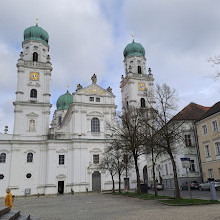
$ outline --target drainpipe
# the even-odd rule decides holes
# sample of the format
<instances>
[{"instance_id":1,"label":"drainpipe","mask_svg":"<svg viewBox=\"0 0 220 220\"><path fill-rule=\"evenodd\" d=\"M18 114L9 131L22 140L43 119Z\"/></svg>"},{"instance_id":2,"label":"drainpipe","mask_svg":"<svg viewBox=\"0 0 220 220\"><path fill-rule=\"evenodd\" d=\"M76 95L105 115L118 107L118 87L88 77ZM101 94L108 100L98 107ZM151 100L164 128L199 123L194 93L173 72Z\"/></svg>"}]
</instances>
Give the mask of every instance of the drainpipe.
<instances>
[{"instance_id":1,"label":"drainpipe","mask_svg":"<svg viewBox=\"0 0 220 220\"><path fill-rule=\"evenodd\" d=\"M193 122L193 128L195 140L195 142L198 158L200 172L202 179L203 182L203 175L201 163L201 158L199 149L198 138L196 126L196 122Z\"/></svg>"}]
</instances>

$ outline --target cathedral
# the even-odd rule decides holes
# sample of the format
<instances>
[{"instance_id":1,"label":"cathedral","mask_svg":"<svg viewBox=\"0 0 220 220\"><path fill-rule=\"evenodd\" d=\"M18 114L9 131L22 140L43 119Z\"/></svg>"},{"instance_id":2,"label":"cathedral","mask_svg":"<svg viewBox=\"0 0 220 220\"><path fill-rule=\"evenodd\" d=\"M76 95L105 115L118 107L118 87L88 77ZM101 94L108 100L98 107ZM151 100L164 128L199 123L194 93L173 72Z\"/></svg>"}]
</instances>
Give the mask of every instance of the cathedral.
<instances>
[{"instance_id":1,"label":"cathedral","mask_svg":"<svg viewBox=\"0 0 220 220\"><path fill-rule=\"evenodd\" d=\"M14 107L14 127L13 134L8 134L6 126L4 134L0 134L0 196L4 196L7 186L11 189L13 195L61 194L75 192L97 191L112 190L112 182L110 176L107 171L99 169L99 164L105 149L111 139L111 135L108 130L107 125L112 123L115 119L116 112L115 97L112 91L111 87L103 88L97 84L97 77L94 73L91 78L91 84L85 87L78 83L76 91L71 94L68 90L58 98L55 111L51 123L50 120L50 110L52 106L50 102L50 88L52 73L52 65L49 53L49 36L47 32L37 24L24 30L24 39L22 43L22 51L17 63L17 81L16 98L13 103ZM150 69L146 72L146 64L145 51L142 45L133 41L124 48L124 64L125 72L122 76L120 85L122 96L122 105L132 105L141 107L145 107L145 92L146 88L153 91L153 85L154 79ZM140 173L142 182L146 179L146 161L143 157L139 162ZM128 179L130 188L136 188L136 178L135 169L128 172Z\"/></svg>"}]
</instances>

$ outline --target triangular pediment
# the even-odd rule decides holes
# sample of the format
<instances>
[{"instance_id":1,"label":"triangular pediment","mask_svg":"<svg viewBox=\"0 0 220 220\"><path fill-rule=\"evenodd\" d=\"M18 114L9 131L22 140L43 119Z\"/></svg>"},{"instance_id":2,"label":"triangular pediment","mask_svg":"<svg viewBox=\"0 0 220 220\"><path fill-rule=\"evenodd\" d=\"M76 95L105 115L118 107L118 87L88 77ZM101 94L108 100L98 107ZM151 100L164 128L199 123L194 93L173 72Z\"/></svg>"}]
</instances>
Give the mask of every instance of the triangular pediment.
<instances>
[{"instance_id":1,"label":"triangular pediment","mask_svg":"<svg viewBox=\"0 0 220 220\"><path fill-rule=\"evenodd\" d=\"M72 94L90 95L100 95L107 96L105 95L110 96L115 96L112 93L107 90L96 84L92 84L88 86L79 90Z\"/></svg>"}]
</instances>

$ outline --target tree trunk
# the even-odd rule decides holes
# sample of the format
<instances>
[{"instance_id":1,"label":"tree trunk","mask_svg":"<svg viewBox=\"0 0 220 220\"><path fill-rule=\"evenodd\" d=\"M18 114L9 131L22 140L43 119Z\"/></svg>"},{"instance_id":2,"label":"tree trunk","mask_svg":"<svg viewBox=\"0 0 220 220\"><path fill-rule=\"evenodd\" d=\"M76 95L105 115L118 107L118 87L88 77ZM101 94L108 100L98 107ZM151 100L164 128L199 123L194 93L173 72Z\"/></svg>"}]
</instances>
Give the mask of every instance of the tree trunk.
<instances>
[{"instance_id":1,"label":"tree trunk","mask_svg":"<svg viewBox=\"0 0 220 220\"><path fill-rule=\"evenodd\" d=\"M177 174L176 165L172 152L168 152L172 163L173 169L174 178L175 190L175 194L176 198L181 198L180 196L180 192L179 187Z\"/></svg>"},{"instance_id":2,"label":"tree trunk","mask_svg":"<svg viewBox=\"0 0 220 220\"><path fill-rule=\"evenodd\" d=\"M152 164L153 178L154 189L155 195L156 197L158 194L156 185L155 170L155 163L154 159L153 148L151 149L152 157Z\"/></svg>"},{"instance_id":3,"label":"tree trunk","mask_svg":"<svg viewBox=\"0 0 220 220\"><path fill-rule=\"evenodd\" d=\"M119 192L121 192L121 176L120 171L118 175L119 177Z\"/></svg>"},{"instance_id":4,"label":"tree trunk","mask_svg":"<svg viewBox=\"0 0 220 220\"><path fill-rule=\"evenodd\" d=\"M138 165L137 156L134 154L133 153L135 165L136 174L137 182L137 193L141 193L140 181L140 177Z\"/></svg>"},{"instance_id":5,"label":"tree trunk","mask_svg":"<svg viewBox=\"0 0 220 220\"><path fill-rule=\"evenodd\" d=\"M114 179L113 175L111 175L112 179L112 184L113 186L112 191L114 194L115 190L115 186Z\"/></svg>"}]
</instances>

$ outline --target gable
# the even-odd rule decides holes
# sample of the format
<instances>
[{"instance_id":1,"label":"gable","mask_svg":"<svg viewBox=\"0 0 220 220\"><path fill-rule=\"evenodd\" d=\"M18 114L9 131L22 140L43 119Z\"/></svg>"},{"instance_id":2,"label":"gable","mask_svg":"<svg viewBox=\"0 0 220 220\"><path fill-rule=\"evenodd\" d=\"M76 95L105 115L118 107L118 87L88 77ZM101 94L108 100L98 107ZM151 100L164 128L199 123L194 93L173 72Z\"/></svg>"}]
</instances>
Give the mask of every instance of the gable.
<instances>
[{"instance_id":1,"label":"gable","mask_svg":"<svg viewBox=\"0 0 220 220\"><path fill-rule=\"evenodd\" d=\"M99 86L100 85L95 84L91 84L93 85L90 85L77 91L74 93L72 94L77 95L75 94L79 95L77 94L84 95L100 95L107 96L105 95L110 96L114 96L113 94Z\"/></svg>"}]
</instances>

